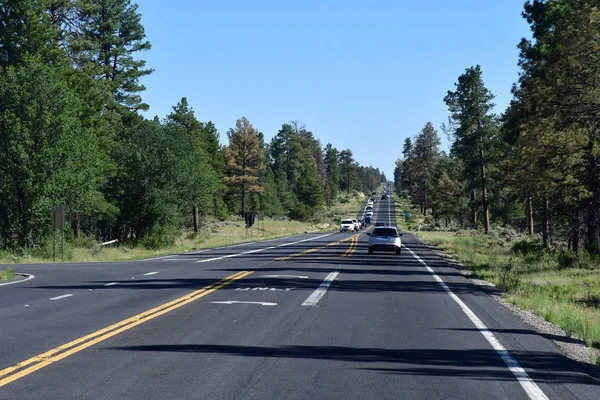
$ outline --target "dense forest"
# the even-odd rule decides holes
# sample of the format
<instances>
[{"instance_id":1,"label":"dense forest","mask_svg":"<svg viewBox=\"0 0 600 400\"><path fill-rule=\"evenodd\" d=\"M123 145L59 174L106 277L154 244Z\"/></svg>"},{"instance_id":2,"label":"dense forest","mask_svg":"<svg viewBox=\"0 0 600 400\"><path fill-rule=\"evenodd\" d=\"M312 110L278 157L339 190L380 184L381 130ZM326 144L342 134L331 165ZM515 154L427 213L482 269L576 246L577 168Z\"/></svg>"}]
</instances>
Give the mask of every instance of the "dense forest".
<instances>
[{"instance_id":1,"label":"dense forest","mask_svg":"<svg viewBox=\"0 0 600 400\"><path fill-rule=\"evenodd\" d=\"M284 216L305 221L319 218L341 191L374 191L386 178L378 169L358 165L350 149L339 150L330 144L324 145L306 127L295 121L283 124L270 142L244 117L232 122L233 127L226 132L228 144L223 146L214 123L199 121L185 96L165 118L145 119L140 112L149 108L140 95L145 91L140 79L154 71L142 59L143 52L151 48L136 5L127 0L5 0L0 6L0 249L15 251L34 247L51 235L51 210L54 205L65 205L69 238L85 236L97 239L112 239L158 247L170 244L185 229L197 229L206 217L223 219L249 211L262 210L269 216Z\"/></svg>"},{"instance_id":2,"label":"dense forest","mask_svg":"<svg viewBox=\"0 0 600 400\"><path fill-rule=\"evenodd\" d=\"M507 109L500 115L492 113L494 96L484 85L481 68L477 66L467 68L444 98L450 117L441 130L452 138L449 155L440 150L440 135L429 122L416 137L406 139L401 158L397 160L394 175L396 192L400 195L408 195L433 227L440 229L453 226L478 228L488 233L491 224L511 226L521 231L541 235L543 247L548 248L560 243L574 251L584 248L591 253L599 253L600 173L600 65L597 61L600 53L600 10L596 1L584 0L533 0L525 3L523 16L531 27L532 37L518 43L520 74L512 89L513 99Z\"/></svg>"}]
</instances>

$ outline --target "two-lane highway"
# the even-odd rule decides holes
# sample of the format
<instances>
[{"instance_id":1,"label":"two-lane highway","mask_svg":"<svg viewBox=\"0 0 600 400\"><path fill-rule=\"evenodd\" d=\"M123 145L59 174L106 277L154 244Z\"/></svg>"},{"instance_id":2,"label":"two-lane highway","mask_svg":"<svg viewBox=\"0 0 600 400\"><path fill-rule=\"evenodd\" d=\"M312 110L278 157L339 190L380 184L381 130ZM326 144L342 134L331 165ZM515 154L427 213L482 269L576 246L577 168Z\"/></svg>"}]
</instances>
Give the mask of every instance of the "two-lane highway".
<instances>
[{"instance_id":1,"label":"two-lane highway","mask_svg":"<svg viewBox=\"0 0 600 400\"><path fill-rule=\"evenodd\" d=\"M26 266L36 279L0 288L0 399L324 399L328 398L353 399L600 399L600 389L595 368L574 362L561 355L550 341L532 330L414 237L403 234L404 254L380 253L368 255L366 231L355 233L310 234L137 262L100 264ZM395 225L394 201L378 199L374 220Z\"/></svg>"}]
</instances>

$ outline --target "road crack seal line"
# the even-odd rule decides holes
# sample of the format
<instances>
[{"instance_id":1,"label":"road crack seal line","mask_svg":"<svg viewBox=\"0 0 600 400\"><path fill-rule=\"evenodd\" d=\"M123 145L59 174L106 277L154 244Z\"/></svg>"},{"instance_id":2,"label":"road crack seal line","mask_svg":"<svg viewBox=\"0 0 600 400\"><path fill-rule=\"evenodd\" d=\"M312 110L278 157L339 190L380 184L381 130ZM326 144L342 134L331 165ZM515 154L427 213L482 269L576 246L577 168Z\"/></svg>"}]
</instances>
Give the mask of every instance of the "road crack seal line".
<instances>
[{"instance_id":1,"label":"road crack seal line","mask_svg":"<svg viewBox=\"0 0 600 400\"><path fill-rule=\"evenodd\" d=\"M94 345L138 325L183 306L219 289L235 281L250 275L254 271L240 271L221 280L184 296L161 305L145 312L136 315L92 333L33 357L7 368L0 370L0 387L23 377L44 367L78 352Z\"/></svg>"}]
</instances>

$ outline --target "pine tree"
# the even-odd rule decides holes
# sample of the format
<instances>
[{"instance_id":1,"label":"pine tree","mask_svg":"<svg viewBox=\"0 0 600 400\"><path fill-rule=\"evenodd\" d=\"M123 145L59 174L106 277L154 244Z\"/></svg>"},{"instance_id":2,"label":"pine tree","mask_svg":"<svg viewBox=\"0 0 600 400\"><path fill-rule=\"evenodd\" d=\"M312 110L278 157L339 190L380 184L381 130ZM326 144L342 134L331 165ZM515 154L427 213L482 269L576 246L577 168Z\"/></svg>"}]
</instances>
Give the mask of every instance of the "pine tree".
<instances>
[{"instance_id":1,"label":"pine tree","mask_svg":"<svg viewBox=\"0 0 600 400\"><path fill-rule=\"evenodd\" d=\"M229 145L227 149L227 166L229 175L223 179L227 186L240 189L241 209L241 215L244 216L247 210L247 195L253 193L260 193L263 189L259 184L259 176L264 167L264 159L263 150L260 145L259 134L246 118L242 117L241 119L237 120L235 129L230 129L227 133L229 141Z\"/></svg>"},{"instance_id":2,"label":"pine tree","mask_svg":"<svg viewBox=\"0 0 600 400\"><path fill-rule=\"evenodd\" d=\"M144 69L146 61L133 58L140 52L151 49L151 43L145 39L145 32L136 4L131 4L130 0L79 0L77 14L80 26L77 32L70 38L68 46L73 63L103 84L103 89L111 96L107 100L109 109L114 109L116 104L131 110L148 110L148 105L143 103L139 94L145 87L139 83L139 78L152 73L153 69Z\"/></svg>"},{"instance_id":3,"label":"pine tree","mask_svg":"<svg viewBox=\"0 0 600 400\"><path fill-rule=\"evenodd\" d=\"M452 146L453 152L462 159L471 177L479 176L483 207L484 227L485 233L489 233L489 210L486 168L490 139L494 133L495 125L495 117L489 113L494 105L491 101L495 98L484 85L480 66L468 68L459 78L455 85L456 91L449 91L444 100L451 114L449 118L449 131L453 134L455 141Z\"/></svg>"}]
</instances>

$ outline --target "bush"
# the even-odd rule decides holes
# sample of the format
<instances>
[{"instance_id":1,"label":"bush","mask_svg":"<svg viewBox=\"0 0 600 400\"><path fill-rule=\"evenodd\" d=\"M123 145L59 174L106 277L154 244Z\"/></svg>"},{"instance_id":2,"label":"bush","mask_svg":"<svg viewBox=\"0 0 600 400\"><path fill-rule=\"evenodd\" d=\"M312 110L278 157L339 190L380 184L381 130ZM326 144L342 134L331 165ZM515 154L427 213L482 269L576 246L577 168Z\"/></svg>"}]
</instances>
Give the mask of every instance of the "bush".
<instances>
[{"instance_id":1,"label":"bush","mask_svg":"<svg viewBox=\"0 0 600 400\"><path fill-rule=\"evenodd\" d=\"M540 252L543 248L539 242L533 242L529 240L521 240L514 243L511 248L512 253L516 254L520 254L524 256L531 254Z\"/></svg>"},{"instance_id":2,"label":"bush","mask_svg":"<svg viewBox=\"0 0 600 400\"><path fill-rule=\"evenodd\" d=\"M164 247L168 247L174 245L178 234L178 230L172 227L158 226L151 235L146 237L141 240L141 245L147 249L159 249Z\"/></svg>"},{"instance_id":3,"label":"bush","mask_svg":"<svg viewBox=\"0 0 600 400\"><path fill-rule=\"evenodd\" d=\"M291 219L302 221L309 221L314 215L314 210L310 207L307 206L303 204L299 204L298 206L290 211L288 215Z\"/></svg>"}]
</instances>

